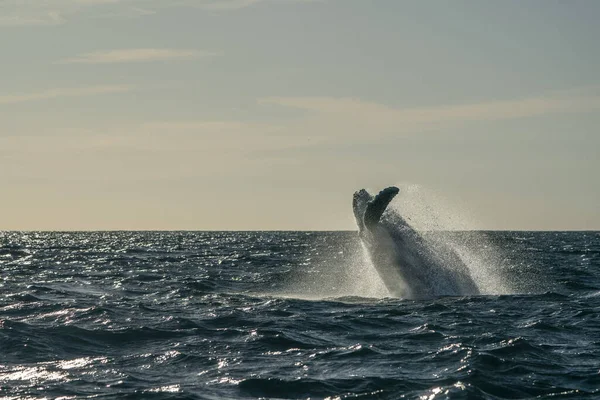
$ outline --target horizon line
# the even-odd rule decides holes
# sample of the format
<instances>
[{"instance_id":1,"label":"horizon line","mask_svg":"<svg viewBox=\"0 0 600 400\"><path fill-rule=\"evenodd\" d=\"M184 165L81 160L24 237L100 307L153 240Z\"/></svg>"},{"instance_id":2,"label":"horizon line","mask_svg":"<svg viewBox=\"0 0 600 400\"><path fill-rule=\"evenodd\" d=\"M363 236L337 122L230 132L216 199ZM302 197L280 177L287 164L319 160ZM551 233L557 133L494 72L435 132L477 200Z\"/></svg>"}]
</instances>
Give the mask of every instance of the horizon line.
<instances>
[{"instance_id":1,"label":"horizon line","mask_svg":"<svg viewBox=\"0 0 600 400\"><path fill-rule=\"evenodd\" d=\"M301 232L310 233L349 232L356 232L359 230L335 229L330 230L322 229L309 230L303 229L296 230L292 229L227 229L137 229L99 229L69 230L33 230L29 229L21 230L4 230L0 229L0 233L14 233L18 232L25 233L85 233L108 232L177 232L229 232L233 233L264 232ZM500 229L458 229L460 230L448 229L422 230L424 232L538 232L542 233L561 232L588 232L593 233L600 232L600 228L596 229Z\"/></svg>"}]
</instances>

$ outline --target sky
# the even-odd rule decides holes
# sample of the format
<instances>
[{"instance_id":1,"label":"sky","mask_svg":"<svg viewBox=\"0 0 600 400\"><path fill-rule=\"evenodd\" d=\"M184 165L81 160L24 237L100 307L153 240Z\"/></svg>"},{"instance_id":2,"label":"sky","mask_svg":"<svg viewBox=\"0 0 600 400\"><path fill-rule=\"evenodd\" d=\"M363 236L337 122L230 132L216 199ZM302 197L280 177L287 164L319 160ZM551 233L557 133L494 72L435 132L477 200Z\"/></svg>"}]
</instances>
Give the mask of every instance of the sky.
<instances>
[{"instance_id":1,"label":"sky","mask_svg":"<svg viewBox=\"0 0 600 400\"><path fill-rule=\"evenodd\" d=\"M600 229L600 43L600 2L593 0L413 1L383 0L0 0L0 230L355 230L351 206L352 192L364 187L376 191L390 185L417 185L437 194L449 204L460 204L468 229L563 230Z\"/></svg>"}]
</instances>

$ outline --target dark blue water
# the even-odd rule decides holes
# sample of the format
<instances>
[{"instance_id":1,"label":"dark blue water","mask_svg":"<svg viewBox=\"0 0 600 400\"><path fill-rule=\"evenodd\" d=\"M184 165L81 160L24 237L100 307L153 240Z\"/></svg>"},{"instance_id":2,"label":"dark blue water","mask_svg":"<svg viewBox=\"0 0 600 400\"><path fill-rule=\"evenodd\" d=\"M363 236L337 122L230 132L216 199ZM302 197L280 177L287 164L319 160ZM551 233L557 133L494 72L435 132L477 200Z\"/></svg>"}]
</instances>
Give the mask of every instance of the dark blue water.
<instances>
[{"instance_id":1,"label":"dark blue water","mask_svg":"<svg viewBox=\"0 0 600 400\"><path fill-rule=\"evenodd\" d=\"M246 232L34 233L0 232L0 398L140 398L158 399L287 398L336 399L371 398L400 399L600 398L600 233L473 232L446 234L468 264L485 295L416 301L388 298L373 269L364 259L355 232Z\"/></svg>"}]
</instances>

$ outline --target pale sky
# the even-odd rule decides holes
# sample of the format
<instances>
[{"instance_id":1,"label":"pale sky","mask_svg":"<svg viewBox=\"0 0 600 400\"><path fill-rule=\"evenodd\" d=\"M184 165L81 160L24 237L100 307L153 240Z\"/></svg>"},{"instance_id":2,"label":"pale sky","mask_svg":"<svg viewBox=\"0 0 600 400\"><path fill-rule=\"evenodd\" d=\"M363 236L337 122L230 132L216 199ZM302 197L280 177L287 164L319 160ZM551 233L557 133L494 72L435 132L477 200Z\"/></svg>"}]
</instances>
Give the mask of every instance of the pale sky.
<instances>
[{"instance_id":1,"label":"pale sky","mask_svg":"<svg viewBox=\"0 0 600 400\"><path fill-rule=\"evenodd\" d=\"M508 0L487 1L315 0L0 0L0 182L1 186L0 230L184 229L195 230L322 230L355 229L351 206L352 192L363 187L377 190L392 184L415 183L441 194L450 203L458 201L473 222L471 229L600 229L600 23L600 1Z\"/></svg>"}]
</instances>

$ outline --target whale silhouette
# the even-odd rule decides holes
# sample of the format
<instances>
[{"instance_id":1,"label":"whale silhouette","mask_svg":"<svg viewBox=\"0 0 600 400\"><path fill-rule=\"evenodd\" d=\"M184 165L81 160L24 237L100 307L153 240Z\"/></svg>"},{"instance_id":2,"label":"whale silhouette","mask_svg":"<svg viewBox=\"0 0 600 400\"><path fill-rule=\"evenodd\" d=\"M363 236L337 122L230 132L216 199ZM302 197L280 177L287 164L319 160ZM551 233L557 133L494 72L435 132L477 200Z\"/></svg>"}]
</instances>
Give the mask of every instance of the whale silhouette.
<instances>
[{"instance_id":1,"label":"whale silhouette","mask_svg":"<svg viewBox=\"0 0 600 400\"><path fill-rule=\"evenodd\" d=\"M426 239L414 229L396 212L386 207L399 192L398 187L387 187L374 197L363 188L353 194L353 210L359 230L359 235L373 265L392 296L408 299L420 299L441 296L456 296L478 294L479 291L466 266L453 249L439 242Z\"/></svg>"}]
</instances>

